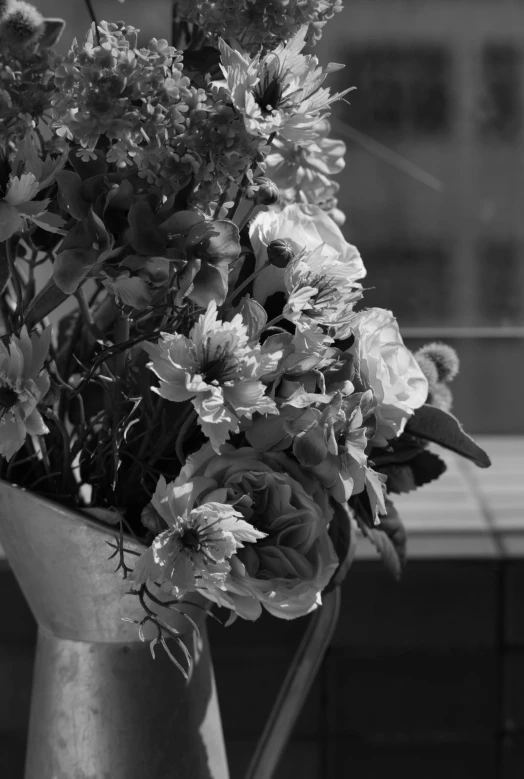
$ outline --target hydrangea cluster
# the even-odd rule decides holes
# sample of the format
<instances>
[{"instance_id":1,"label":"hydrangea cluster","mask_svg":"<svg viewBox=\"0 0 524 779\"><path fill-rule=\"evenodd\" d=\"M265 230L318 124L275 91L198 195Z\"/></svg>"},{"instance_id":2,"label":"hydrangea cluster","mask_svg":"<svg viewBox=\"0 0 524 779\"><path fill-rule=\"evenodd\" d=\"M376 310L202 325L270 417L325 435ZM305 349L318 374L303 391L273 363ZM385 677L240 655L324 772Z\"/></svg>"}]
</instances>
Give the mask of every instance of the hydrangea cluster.
<instances>
[{"instance_id":1,"label":"hydrangea cluster","mask_svg":"<svg viewBox=\"0 0 524 779\"><path fill-rule=\"evenodd\" d=\"M237 40L248 52L257 52L260 48L270 49L282 42L288 41L302 26L307 25L307 42L310 46L321 38L323 25L343 8L341 0L269 0L262 2L253 0L178 0L176 7L178 18L201 25L210 36Z\"/></svg>"},{"instance_id":2,"label":"hydrangea cluster","mask_svg":"<svg viewBox=\"0 0 524 779\"><path fill-rule=\"evenodd\" d=\"M459 367L452 349L433 343L413 355L405 345L392 311L366 307L365 260L340 229L345 217L337 208L335 175L343 169L344 143L330 137L329 110L346 92L332 95L324 80L338 65L323 66L303 49L340 5L336 2L227 2L179 2L179 14L201 25L203 32L184 53L157 38L139 48L137 30L121 22L94 24L82 45L75 40L67 56L55 65L50 118L45 101L27 117L19 137L12 133L0 153L0 448L8 477L78 509L90 508L142 533L149 547L130 569L120 548L120 564L144 603L183 599L195 592L246 619L255 620L263 609L286 620L307 614L321 603L324 588L338 584L353 554L357 530L370 539L395 575L405 559L403 535L390 495L414 489L438 477L446 466L426 445L429 440L448 446L484 466L490 461L449 413L450 383ZM51 337L46 318L68 298L74 306ZM36 295L35 269L51 260L48 282ZM31 56L41 56L46 32L27 41ZM12 100L13 118L22 105ZM155 620L152 607L144 620Z\"/></svg>"}]
</instances>

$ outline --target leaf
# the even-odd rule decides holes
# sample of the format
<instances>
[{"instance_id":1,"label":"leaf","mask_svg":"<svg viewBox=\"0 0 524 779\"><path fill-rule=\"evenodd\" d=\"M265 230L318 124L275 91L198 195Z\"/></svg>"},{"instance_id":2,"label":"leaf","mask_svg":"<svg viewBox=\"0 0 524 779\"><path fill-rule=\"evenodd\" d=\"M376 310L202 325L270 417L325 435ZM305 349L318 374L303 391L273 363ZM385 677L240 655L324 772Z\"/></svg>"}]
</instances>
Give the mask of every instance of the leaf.
<instances>
[{"instance_id":1,"label":"leaf","mask_svg":"<svg viewBox=\"0 0 524 779\"><path fill-rule=\"evenodd\" d=\"M385 497L386 491L385 487L386 477L370 468L366 468L365 473L366 490L371 510L373 521L376 521L379 514L383 514L386 512Z\"/></svg>"},{"instance_id":2,"label":"leaf","mask_svg":"<svg viewBox=\"0 0 524 779\"><path fill-rule=\"evenodd\" d=\"M0 199L0 241L6 241L13 235L23 227L23 221L17 209L11 205Z\"/></svg>"},{"instance_id":3,"label":"leaf","mask_svg":"<svg viewBox=\"0 0 524 779\"><path fill-rule=\"evenodd\" d=\"M339 561L339 565L329 582L324 592L329 592L342 584L353 562L356 552L356 545L354 536L355 522L353 513L347 504L343 504L333 501L332 504L334 510L334 514L329 527L329 534Z\"/></svg>"},{"instance_id":4,"label":"leaf","mask_svg":"<svg viewBox=\"0 0 524 779\"><path fill-rule=\"evenodd\" d=\"M470 460L480 467L486 468L491 465L490 459L486 453L464 430L459 420L451 414L431 405L426 404L417 409L406 425L406 432L417 437L436 443L457 453Z\"/></svg>"},{"instance_id":5,"label":"leaf","mask_svg":"<svg viewBox=\"0 0 524 779\"><path fill-rule=\"evenodd\" d=\"M387 488L389 492L397 493L406 493L437 479L446 471L446 465L439 456L431 452L423 450L414 456L407 463L394 463L380 469L387 477Z\"/></svg>"},{"instance_id":6,"label":"leaf","mask_svg":"<svg viewBox=\"0 0 524 779\"><path fill-rule=\"evenodd\" d=\"M46 18L44 21L44 31L38 42L39 49L50 48L54 47L60 38L67 23L63 19L57 18Z\"/></svg>"},{"instance_id":7,"label":"leaf","mask_svg":"<svg viewBox=\"0 0 524 779\"><path fill-rule=\"evenodd\" d=\"M402 522L391 500L386 500L387 515L380 517L380 525L371 528L357 513L356 518L362 532L376 548L387 570L398 580L406 563L406 533Z\"/></svg>"},{"instance_id":8,"label":"leaf","mask_svg":"<svg viewBox=\"0 0 524 779\"><path fill-rule=\"evenodd\" d=\"M247 296L242 299L239 309L241 315L250 341L257 340L261 332L267 321L267 315L264 308L256 301L249 296Z\"/></svg>"},{"instance_id":9,"label":"leaf","mask_svg":"<svg viewBox=\"0 0 524 779\"><path fill-rule=\"evenodd\" d=\"M61 199L65 209L77 220L81 220L88 216L89 209L89 204L82 196L82 180L79 174L73 171L65 170L61 170L56 175L56 179Z\"/></svg>"},{"instance_id":10,"label":"leaf","mask_svg":"<svg viewBox=\"0 0 524 779\"><path fill-rule=\"evenodd\" d=\"M53 270L53 278L56 285L65 293L70 294L74 293L80 284L86 277L91 269L97 262L99 255L99 250L92 247L97 239L97 233L87 217L82 222L77 222L64 238L55 259Z\"/></svg>"},{"instance_id":11,"label":"leaf","mask_svg":"<svg viewBox=\"0 0 524 779\"><path fill-rule=\"evenodd\" d=\"M66 223L59 215L47 211L46 213L32 217L31 220L34 224L43 229L52 233L64 234L65 230L62 229Z\"/></svg>"},{"instance_id":12,"label":"leaf","mask_svg":"<svg viewBox=\"0 0 524 779\"><path fill-rule=\"evenodd\" d=\"M67 299L69 295L55 285L54 281L50 279L41 291L33 300L27 310L24 317L26 325L29 331L39 322L46 317Z\"/></svg>"},{"instance_id":13,"label":"leaf","mask_svg":"<svg viewBox=\"0 0 524 779\"><path fill-rule=\"evenodd\" d=\"M134 203L129 210L128 219L130 227L129 234L129 242L135 251L140 254L148 256L164 255L166 244L165 236L159 230L156 223L156 216L147 202L143 200Z\"/></svg>"}]
</instances>

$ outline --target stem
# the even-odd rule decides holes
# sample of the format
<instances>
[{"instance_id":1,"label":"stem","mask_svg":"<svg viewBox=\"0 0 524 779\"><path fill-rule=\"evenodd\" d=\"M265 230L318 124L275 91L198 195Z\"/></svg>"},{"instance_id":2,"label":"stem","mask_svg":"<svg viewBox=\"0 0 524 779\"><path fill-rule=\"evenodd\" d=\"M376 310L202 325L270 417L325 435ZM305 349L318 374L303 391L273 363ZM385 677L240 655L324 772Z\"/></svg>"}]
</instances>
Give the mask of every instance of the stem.
<instances>
[{"instance_id":1,"label":"stem","mask_svg":"<svg viewBox=\"0 0 524 779\"><path fill-rule=\"evenodd\" d=\"M244 280L226 299L223 306L230 304L232 300L234 300L244 288L250 284L270 263L266 261L259 269L255 271Z\"/></svg>"},{"instance_id":2,"label":"stem","mask_svg":"<svg viewBox=\"0 0 524 779\"><path fill-rule=\"evenodd\" d=\"M45 415L49 419L54 422L59 431L62 438L63 445L62 462L62 471L61 490L65 492L67 485L67 477L70 465L70 447L69 436L64 425L55 413L50 410L48 410Z\"/></svg>"},{"instance_id":3,"label":"stem","mask_svg":"<svg viewBox=\"0 0 524 779\"><path fill-rule=\"evenodd\" d=\"M85 0L86 5L90 18L92 22L95 26L95 31L98 42L100 45L100 40L98 30L98 21L96 16L94 10L91 0Z\"/></svg>"},{"instance_id":4,"label":"stem","mask_svg":"<svg viewBox=\"0 0 524 779\"><path fill-rule=\"evenodd\" d=\"M213 215L213 219L218 219L219 217L220 211L222 207L226 201L229 189L229 187L227 187L221 195L218 201L217 206Z\"/></svg>"},{"instance_id":5,"label":"stem","mask_svg":"<svg viewBox=\"0 0 524 779\"><path fill-rule=\"evenodd\" d=\"M296 721L314 681L330 643L337 624L340 607L340 586L323 595L323 605L316 610L309 623L301 643L293 659L249 766L245 779L271 779L290 736Z\"/></svg>"},{"instance_id":6,"label":"stem","mask_svg":"<svg viewBox=\"0 0 524 779\"><path fill-rule=\"evenodd\" d=\"M241 231L247 223L254 211L258 206L258 204L254 203L253 203L244 217L239 224L238 228L240 232Z\"/></svg>"},{"instance_id":7,"label":"stem","mask_svg":"<svg viewBox=\"0 0 524 779\"><path fill-rule=\"evenodd\" d=\"M102 336L95 322L83 287L80 287L75 294L83 320L90 332L95 338L96 341Z\"/></svg>"},{"instance_id":8,"label":"stem","mask_svg":"<svg viewBox=\"0 0 524 779\"><path fill-rule=\"evenodd\" d=\"M13 255L11 240L9 238L5 243L7 257L10 274L14 289L16 298L16 305L14 317L15 319L15 328L18 329L19 323L21 318L23 301L23 293L19 275L15 265L15 258Z\"/></svg>"},{"instance_id":9,"label":"stem","mask_svg":"<svg viewBox=\"0 0 524 779\"><path fill-rule=\"evenodd\" d=\"M273 326L278 322L285 318L284 317L283 315L280 315L271 320L264 326L263 330L265 330Z\"/></svg>"},{"instance_id":10,"label":"stem","mask_svg":"<svg viewBox=\"0 0 524 779\"><path fill-rule=\"evenodd\" d=\"M128 342L130 333L130 322L128 318L119 316L117 319L115 329L115 342L116 344ZM118 378L124 377L127 352L127 349L120 352L116 355L116 374Z\"/></svg>"},{"instance_id":11,"label":"stem","mask_svg":"<svg viewBox=\"0 0 524 779\"><path fill-rule=\"evenodd\" d=\"M186 419L183 423L180 429L176 440L175 449L179 461L182 466L185 464L183 446L185 435L193 422L197 417L197 412L193 409L189 414Z\"/></svg>"}]
</instances>

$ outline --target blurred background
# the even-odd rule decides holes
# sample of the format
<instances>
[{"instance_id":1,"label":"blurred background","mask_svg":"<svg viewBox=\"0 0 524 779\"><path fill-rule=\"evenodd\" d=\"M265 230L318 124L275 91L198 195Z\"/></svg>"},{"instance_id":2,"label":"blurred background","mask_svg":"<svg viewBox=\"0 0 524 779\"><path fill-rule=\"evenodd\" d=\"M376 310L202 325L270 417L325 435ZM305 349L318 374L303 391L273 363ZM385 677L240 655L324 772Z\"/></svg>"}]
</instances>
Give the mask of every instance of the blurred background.
<instances>
[{"instance_id":1,"label":"blurred background","mask_svg":"<svg viewBox=\"0 0 524 779\"><path fill-rule=\"evenodd\" d=\"M357 87L332 113L332 135L347 143L346 168L340 176L339 207L346 213L345 236L359 247L368 269L366 303L394 310L408 346L415 348L430 340L444 340L457 348L463 368L454 384L455 413L492 456L493 468L485 472L447 455L448 472L441 481L395 502L409 530L409 563L401 583L392 581L363 542L345 585L340 625L280 768L278 779L375 779L386 772L406 778L442 779L520 779L524 774L524 507L524 0L347 0L345 9L326 25L323 38L314 51L322 63L343 62L347 68L331 77L332 88ZM210 625L232 779L241 779L289 662L305 628L307 618L288 624L266 616L253 625L239 621L227 629ZM22 779L35 626L5 562L0 572L6 610L0 624L0 668L8 668L0 687L0 777ZM173 6L166 0L93 0L98 18L121 19L142 29L143 38L170 36ZM62 16L69 24L60 46L64 52L73 36L84 37L90 20L81 0L39 0L38 7L46 16Z\"/></svg>"}]
</instances>

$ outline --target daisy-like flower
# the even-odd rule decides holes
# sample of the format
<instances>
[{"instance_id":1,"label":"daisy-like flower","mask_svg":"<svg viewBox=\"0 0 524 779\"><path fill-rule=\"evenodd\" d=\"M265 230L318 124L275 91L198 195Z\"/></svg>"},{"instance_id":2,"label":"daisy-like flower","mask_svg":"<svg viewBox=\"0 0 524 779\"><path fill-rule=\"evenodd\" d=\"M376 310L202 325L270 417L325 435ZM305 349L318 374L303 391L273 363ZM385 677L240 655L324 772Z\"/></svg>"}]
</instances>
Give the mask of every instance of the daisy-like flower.
<instances>
[{"instance_id":1,"label":"daisy-like flower","mask_svg":"<svg viewBox=\"0 0 524 779\"><path fill-rule=\"evenodd\" d=\"M262 414L278 414L275 404L265 393L265 387L260 378L273 370L279 357L257 344L251 343L247 329L239 313L229 322L217 321L217 307L214 301L209 304L205 314L201 315L187 337L180 334L163 334L158 344L143 344L152 361L147 365L160 378L160 386L153 389L163 397L176 402L192 400L202 429L217 453L228 438L230 432L237 432L241 416L251 419L254 412Z\"/></svg>"},{"instance_id":2,"label":"daisy-like flower","mask_svg":"<svg viewBox=\"0 0 524 779\"><path fill-rule=\"evenodd\" d=\"M31 137L28 133L25 138L17 143L17 153L6 166L11 172L6 181L0 182L5 193L0 200L0 240L4 241L25 228L26 220L50 232L60 232L60 228L65 224L64 220L56 214L47 212L51 199L33 200L39 192L53 182L57 171L65 165L66 154L54 159L49 156L43 159L38 155ZM18 173L13 176L13 170Z\"/></svg>"},{"instance_id":3,"label":"daisy-like flower","mask_svg":"<svg viewBox=\"0 0 524 779\"><path fill-rule=\"evenodd\" d=\"M350 322L354 316L353 306L362 296L362 285L356 280L357 274L350 274L347 264L325 256L322 244L314 250L296 257L286 268L284 280L289 296L283 311L284 317L293 322L301 332L318 329L319 324L328 329L328 335L333 338L344 339L351 333ZM355 255L359 256L356 248L353 247ZM359 266L355 260L351 266Z\"/></svg>"},{"instance_id":4,"label":"daisy-like flower","mask_svg":"<svg viewBox=\"0 0 524 779\"><path fill-rule=\"evenodd\" d=\"M245 542L253 543L267 535L257 530L242 518L241 514L230 505L210 500L195 507L195 500L210 480L201 478L186 482L184 469L175 481L167 484L164 477L160 478L151 502L151 507L169 527L156 537L151 547L139 558L133 573L134 584L138 587L150 580L168 587L174 596L181 599L187 592L199 591L205 595L212 595L217 589L224 590L227 576L231 569L230 559ZM209 497L225 498L225 490L215 490Z\"/></svg>"},{"instance_id":5,"label":"daisy-like flower","mask_svg":"<svg viewBox=\"0 0 524 779\"><path fill-rule=\"evenodd\" d=\"M47 372L42 372L43 365L49 349L52 328L47 328L40 336L34 333L30 336L24 326L19 337L12 335L8 348L0 339L0 454L9 461L12 457L23 445L27 434L34 435L42 435L49 432L37 408L39 402L49 390L50 382Z\"/></svg>"},{"instance_id":6,"label":"daisy-like flower","mask_svg":"<svg viewBox=\"0 0 524 779\"><path fill-rule=\"evenodd\" d=\"M331 96L329 90L321 86L328 74L344 67L330 62L326 68L318 67L318 59L314 56L300 54L306 43L307 28L305 24L287 44L282 44L262 58L259 54L252 58L247 54L233 49L220 38L219 45L222 62L221 66L233 104L243 115L247 130L254 135L268 136L275 133L288 140L298 144L313 143L317 136L315 127L328 112L331 104L345 95L351 88Z\"/></svg>"}]
</instances>

